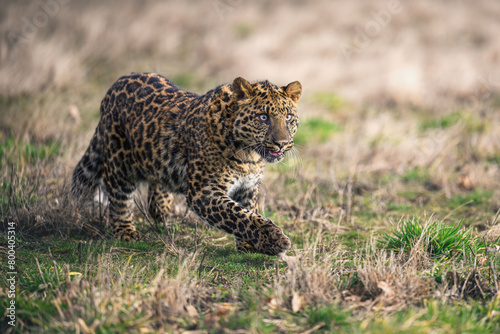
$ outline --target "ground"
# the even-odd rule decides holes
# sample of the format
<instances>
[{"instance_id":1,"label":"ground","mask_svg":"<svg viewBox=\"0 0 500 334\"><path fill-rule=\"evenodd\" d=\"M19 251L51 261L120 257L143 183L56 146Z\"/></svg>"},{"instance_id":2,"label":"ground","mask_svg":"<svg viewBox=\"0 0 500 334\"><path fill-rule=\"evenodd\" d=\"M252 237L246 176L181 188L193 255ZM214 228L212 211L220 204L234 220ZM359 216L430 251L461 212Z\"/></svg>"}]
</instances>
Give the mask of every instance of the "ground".
<instances>
[{"instance_id":1,"label":"ground","mask_svg":"<svg viewBox=\"0 0 500 334\"><path fill-rule=\"evenodd\" d=\"M9 304L15 299L15 327L10 327L8 316L0 328L14 332L234 332L447 333L500 331L500 301L498 291L500 267L500 104L499 3L495 1L395 1L347 2L322 0L308 3L277 1L150 1L146 4L129 1L55 1L5 3L2 7L0 58L0 249L3 264L0 274L0 314L10 315ZM132 243L114 241L106 224L106 209L98 203L77 203L69 193L70 173L88 144L99 118L99 103L109 86L120 76L134 71L160 72L185 89L200 93L240 76L250 80L267 79L279 85L299 79L305 91L299 106L301 124L295 142L299 155L291 156L282 164L268 166L259 204L265 216L282 226L292 240L293 248L282 258L235 252L232 237L207 227L186 210L184 200L178 197L174 216L166 222L153 222L145 215L144 188L137 196L136 221L145 239ZM11 299L11 275L16 278Z\"/></svg>"}]
</instances>

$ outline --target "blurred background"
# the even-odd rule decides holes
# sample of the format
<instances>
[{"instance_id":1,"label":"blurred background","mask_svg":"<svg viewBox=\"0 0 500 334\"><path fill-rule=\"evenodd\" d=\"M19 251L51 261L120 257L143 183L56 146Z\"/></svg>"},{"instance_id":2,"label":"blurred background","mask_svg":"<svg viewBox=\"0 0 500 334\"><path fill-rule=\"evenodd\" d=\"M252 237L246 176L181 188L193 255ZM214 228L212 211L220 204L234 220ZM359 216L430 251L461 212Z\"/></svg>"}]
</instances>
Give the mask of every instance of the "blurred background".
<instances>
[{"instance_id":1,"label":"blurred background","mask_svg":"<svg viewBox=\"0 0 500 334\"><path fill-rule=\"evenodd\" d=\"M118 75L132 71L156 71L181 80L181 84L202 88L229 81L238 74L253 80L267 78L278 83L300 79L309 93L316 91L332 91L355 103L397 101L429 106L445 98L463 98L500 86L500 40L495 37L499 29L500 5L495 1L416 1L410 2L394 0L356 1L254 1L232 0L182 1L106 1L46 0L42 1L2 1L2 41L0 82L2 95L12 96L35 93L49 89L65 89L97 80L112 80Z\"/></svg>"},{"instance_id":2,"label":"blurred background","mask_svg":"<svg viewBox=\"0 0 500 334\"><path fill-rule=\"evenodd\" d=\"M7 179L9 166L15 165L24 173L36 165L46 183L62 184L83 153L99 120L99 105L108 88L119 76L132 72L158 72L168 77L182 88L201 93L241 75L248 80L266 79L281 86L298 79L304 87L300 105L301 126L296 141L302 159L290 159L286 166L269 166L269 183L264 204L284 212L296 210L281 195L295 187L312 190L303 192L308 207L321 207L326 218L349 209L347 223L360 229L357 223L375 219L382 225L404 215L433 213L445 219L468 219L467 224L483 229L494 220L500 207L500 38L500 2L493 0L471 1L461 0L283 1L214 0L198 1L97 1L43 0L39 1L2 1L0 13L0 135L2 178ZM461 210L472 203L479 204L475 209Z\"/></svg>"}]
</instances>

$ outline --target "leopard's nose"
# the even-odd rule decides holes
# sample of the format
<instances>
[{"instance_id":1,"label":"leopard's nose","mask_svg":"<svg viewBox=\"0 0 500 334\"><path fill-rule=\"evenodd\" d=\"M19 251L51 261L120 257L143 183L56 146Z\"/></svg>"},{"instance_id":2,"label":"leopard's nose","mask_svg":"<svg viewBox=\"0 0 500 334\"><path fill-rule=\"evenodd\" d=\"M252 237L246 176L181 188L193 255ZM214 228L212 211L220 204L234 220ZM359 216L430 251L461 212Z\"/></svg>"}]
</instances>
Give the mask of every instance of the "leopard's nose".
<instances>
[{"instance_id":1,"label":"leopard's nose","mask_svg":"<svg viewBox=\"0 0 500 334\"><path fill-rule=\"evenodd\" d=\"M274 140L273 143L281 149L288 143L288 140Z\"/></svg>"}]
</instances>

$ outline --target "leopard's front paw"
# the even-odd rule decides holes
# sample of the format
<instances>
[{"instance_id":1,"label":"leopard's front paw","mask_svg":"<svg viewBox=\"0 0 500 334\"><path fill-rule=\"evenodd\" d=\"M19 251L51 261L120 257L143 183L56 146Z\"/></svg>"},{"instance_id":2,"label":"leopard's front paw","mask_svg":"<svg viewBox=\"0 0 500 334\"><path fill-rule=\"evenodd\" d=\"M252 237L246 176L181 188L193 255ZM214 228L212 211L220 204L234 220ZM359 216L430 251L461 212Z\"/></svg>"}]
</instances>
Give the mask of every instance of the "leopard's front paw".
<instances>
[{"instance_id":1,"label":"leopard's front paw","mask_svg":"<svg viewBox=\"0 0 500 334\"><path fill-rule=\"evenodd\" d=\"M237 237L235 237L235 244L237 251L244 253L255 253L259 251L253 247L249 242L245 241L244 240Z\"/></svg>"},{"instance_id":2,"label":"leopard's front paw","mask_svg":"<svg viewBox=\"0 0 500 334\"><path fill-rule=\"evenodd\" d=\"M260 229L260 236L254 246L259 252L269 255L277 255L283 253L291 247L291 242L289 238L283 233L282 229L277 226L273 224L274 225L269 225Z\"/></svg>"}]
</instances>

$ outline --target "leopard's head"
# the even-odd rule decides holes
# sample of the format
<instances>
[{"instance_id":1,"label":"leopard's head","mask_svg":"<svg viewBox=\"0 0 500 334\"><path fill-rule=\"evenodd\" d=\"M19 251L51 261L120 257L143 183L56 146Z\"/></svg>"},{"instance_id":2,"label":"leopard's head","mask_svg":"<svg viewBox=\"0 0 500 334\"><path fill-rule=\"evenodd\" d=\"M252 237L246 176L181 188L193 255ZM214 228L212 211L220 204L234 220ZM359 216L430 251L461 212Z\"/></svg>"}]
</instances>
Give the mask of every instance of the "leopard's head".
<instances>
[{"instance_id":1,"label":"leopard's head","mask_svg":"<svg viewBox=\"0 0 500 334\"><path fill-rule=\"evenodd\" d=\"M285 153L293 147L293 138L296 133L299 123L297 111L297 104L303 91L300 82L295 81L281 88L266 81L251 84L243 78L239 77L233 81L232 86L233 111L235 115L232 132L234 138L242 148L248 148L260 154L265 161L274 163L282 160Z\"/></svg>"}]
</instances>

